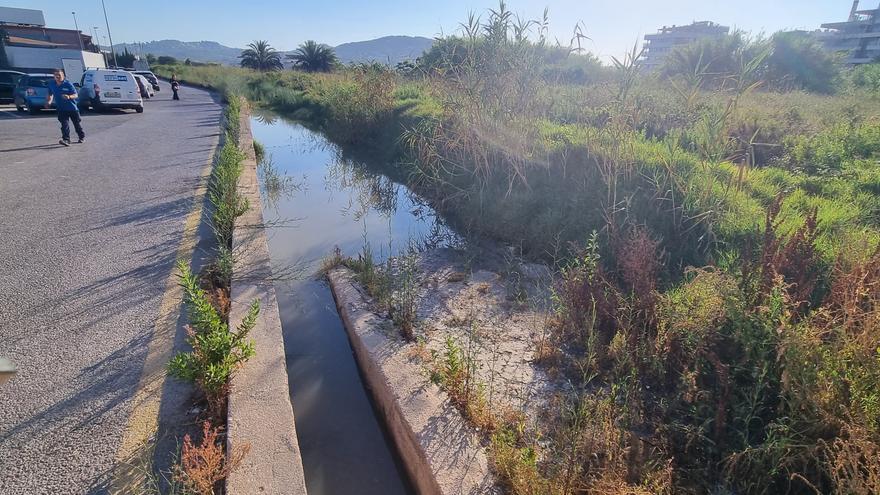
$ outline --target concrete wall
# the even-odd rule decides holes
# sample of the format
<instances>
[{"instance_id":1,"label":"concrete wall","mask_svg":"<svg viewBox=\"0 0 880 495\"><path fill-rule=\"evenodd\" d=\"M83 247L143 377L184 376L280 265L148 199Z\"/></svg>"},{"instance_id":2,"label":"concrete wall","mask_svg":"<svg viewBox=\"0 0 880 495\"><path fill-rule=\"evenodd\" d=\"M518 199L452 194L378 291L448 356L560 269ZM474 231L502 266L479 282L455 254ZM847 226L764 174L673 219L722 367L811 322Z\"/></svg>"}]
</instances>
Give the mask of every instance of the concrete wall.
<instances>
[{"instance_id":1,"label":"concrete wall","mask_svg":"<svg viewBox=\"0 0 880 495\"><path fill-rule=\"evenodd\" d=\"M337 268L327 273L339 313L355 354L359 368L369 390L378 414L394 443L408 477L420 495L499 495L500 491L496 484L480 434L468 424L444 392L425 378L423 365L412 359L413 346L387 330L389 322L376 315L355 280L354 273L346 268Z\"/></svg>"},{"instance_id":2,"label":"concrete wall","mask_svg":"<svg viewBox=\"0 0 880 495\"><path fill-rule=\"evenodd\" d=\"M256 354L232 377L230 389L227 424L227 448L230 453L249 444L250 451L244 458L241 465L228 476L226 483L226 495L307 495L292 406L290 398L280 316L275 293L266 234L264 228L254 149L247 104L243 99L239 145L245 156L239 190L251 204L249 210L234 223L233 248L236 258L231 288L230 326L236 326L246 314L251 301L258 299L261 305L260 314L250 336L254 342Z\"/></svg>"},{"instance_id":3,"label":"concrete wall","mask_svg":"<svg viewBox=\"0 0 880 495\"><path fill-rule=\"evenodd\" d=\"M50 69L62 67L62 59L73 59L84 60L86 67L104 67L103 59L100 54L89 52L82 52L77 49L49 48L40 48L11 46L7 46L5 50L11 66L32 69Z\"/></svg>"}]
</instances>

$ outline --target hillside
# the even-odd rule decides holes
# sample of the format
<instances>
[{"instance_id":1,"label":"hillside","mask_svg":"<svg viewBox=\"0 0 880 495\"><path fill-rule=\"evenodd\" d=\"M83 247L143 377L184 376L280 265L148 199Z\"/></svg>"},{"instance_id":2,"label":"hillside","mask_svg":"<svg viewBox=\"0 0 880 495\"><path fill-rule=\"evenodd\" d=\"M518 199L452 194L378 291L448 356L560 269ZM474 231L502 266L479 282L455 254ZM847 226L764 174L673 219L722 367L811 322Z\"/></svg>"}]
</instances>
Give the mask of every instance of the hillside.
<instances>
[{"instance_id":1,"label":"hillside","mask_svg":"<svg viewBox=\"0 0 880 495\"><path fill-rule=\"evenodd\" d=\"M342 63L358 62L372 62L372 61L394 65L401 61L409 59L415 59L432 45L433 40L423 37L401 36L385 36L377 39L359 42L345 43L335 47L336 53Z\"/></svg>"},{"instance_id":2,"label":"hillside","mask_svg":"<svg viewBox=\"0 0 880 495\"><path fill-rule=\"evenodd\" d=\"M370 62L374 61L394 65L403 60L414 59L431 46L433 40L423 37L401 36L388 36L376 39L358 42L344 43L334 48L341 62L345 63ZM214 41L205 41L187 42L176 40L161 40L139 43L124 43L116 45L116 50L121 51L126 48L133 53L171 56L181 60L189 59L200 62L213 62L228 65L238 65L242 48L229 47ZM284 55L292 53L293 49L280 52Z\"/></svg>"},{"instance_id":3,"label":"hillside","mask_svg":"<svg viewBox=\"0 0 880 495\"><path fill-rule=\"evenodd\" d=\"M117 50L121 51L128 47L129 52L145 54L149 53L159 56L171 56L183 60L188 58L194 61L219 63L229 65L238 65L241 48L235 48L226 46L214 41L201 41L187 42L176 40L161 40L139 43L123 43L115 46Z\"/></svg>"}]
</instances>

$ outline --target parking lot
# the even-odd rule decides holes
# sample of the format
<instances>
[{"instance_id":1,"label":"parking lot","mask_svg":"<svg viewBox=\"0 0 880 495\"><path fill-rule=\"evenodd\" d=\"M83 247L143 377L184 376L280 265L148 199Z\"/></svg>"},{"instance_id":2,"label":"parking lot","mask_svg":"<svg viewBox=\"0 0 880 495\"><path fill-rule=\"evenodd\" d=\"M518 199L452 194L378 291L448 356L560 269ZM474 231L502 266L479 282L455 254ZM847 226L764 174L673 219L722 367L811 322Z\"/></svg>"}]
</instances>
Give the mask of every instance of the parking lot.
<instances>
[{"instance_id":1,"label":"parking lot","mask_svg":"<svg viewBox=\"0 0 880 495\"><path fill-rule=\"evenodd\" d=\"M44 110L35 115L31 115L26 112L18 112L13 104L0 104L0 161L12 160L17 161L25 160L32 155L28 152L62 147L57 143L61 136L55 110ZM170 87L163 82L161 91L156 92L154 97L144 102L145 113L138 115L132 110L117 110L111 109L98 112L86 111L82 113L83 125L89 141L96 140L101 141L103 134L120 125L148 125L160 119L158 115L179 110L171 105L178 102L172 102ZM136 133L122 141L137 137ZM71 131L75 139L75 134L71 125ZM111 137L117 141L121 138Z\"/></svg>"},{"instance_id":2,"label":"parking lot","mask_svg":"<svg viewBox=\"0 0 880 495\"><path fill-rule=\"evenodd\" d=\"M30 115L24 112L17 112L13 105L0 105L0 162L12 161L19 162L33 156L30 152L61 147L58 142L61 136L59 123L54 110L46 110L36 115ZM82 114L83 125L88 137L98 139L107 131L112 128L126 123L128 119L144 116L138 115L131 111L110 110L102 113L86 112ZM71 125L71 131L75 141L76 136Z\"/></svg>"},{"instance_id":3,"label":"parking lot","mask_svg":"<svg viewBox=\"0 0 880 495\"><path fill-rule=\"evenodd\" d=\"M144 114L132 110L83 113L86 143L61 146L59 125L54 112L46 111L34 116L16 113L13 106L0 107L0 275L0 355L11 360L19 369L15 378L0 388L0 493L100 493L101 475L111 466L125 428L166 283L172 272L187 214L192 210L195 191L217 146L221 108L216 98L204 91L184 88L181 101L172 101L170 87L162 82L162 90L145 103Z\"/></svg>"}]
</instances>

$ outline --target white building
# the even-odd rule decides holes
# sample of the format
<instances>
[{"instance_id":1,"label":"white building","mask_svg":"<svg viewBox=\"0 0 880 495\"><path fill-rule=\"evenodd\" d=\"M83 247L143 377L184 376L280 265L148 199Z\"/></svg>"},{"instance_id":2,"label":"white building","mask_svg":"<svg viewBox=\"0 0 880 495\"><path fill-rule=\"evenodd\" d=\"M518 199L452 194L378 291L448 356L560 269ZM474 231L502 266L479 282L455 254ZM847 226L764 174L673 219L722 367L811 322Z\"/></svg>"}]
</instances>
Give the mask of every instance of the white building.
<instances>
[{"instance_id":1,"label":"white building","mask_svg":"<svg viewBox=\"0 0 880 495\"><path fill-rule=\"evenodd\" d=\"M689 25L668 27L664 25L656 34L649 34L644 36L645 41L644 50L641 62L643 67L647 70L653 70L662 65L666 57L675 49L701 40L722 38L728 34L730 28L708 21L699 21Z\"/></svg>"},{"instance_id":2,"label":"white building","mask_svg":"<svg viewBox=\"0 0 880 495\"><path fill-rule=\"evenodd\" d=\"M76 81L80 79L85 68L106 68L105 60L97 46L93 44L91 36L75 30L50 28L46 27L42 11L36 10L0 7L0 29L6 32L5 52L11 68L24 72L48 72L56 68L63 68L70 80Z\"/></svg>"},{"instance_id":3,"label":"white building","mask_svg":"<svg viewBox=\"0 0 880 495\"><path fill-rule=\"evenodd\" d=\"M846 52L846 63L853 65L869 63L880 60L880 4L877 9L865 10L859 10L859 0L854 0L848 20L843 22L824 23L821 27L827 30L818 33L818 39L823 42L826 49L837 52Z\"/></svg>"}]
</instances>

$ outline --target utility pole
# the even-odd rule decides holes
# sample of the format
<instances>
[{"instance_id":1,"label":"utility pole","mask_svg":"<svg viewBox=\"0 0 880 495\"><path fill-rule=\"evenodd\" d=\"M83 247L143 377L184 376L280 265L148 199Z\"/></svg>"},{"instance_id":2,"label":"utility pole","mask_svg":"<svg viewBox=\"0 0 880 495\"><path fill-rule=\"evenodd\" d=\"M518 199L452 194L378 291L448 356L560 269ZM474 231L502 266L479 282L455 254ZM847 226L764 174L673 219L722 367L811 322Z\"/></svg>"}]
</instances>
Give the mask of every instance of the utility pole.
<instances>
[{"instance_id":1,"label":"utility pole","mask_svg":"<svg viewBox=\"0 0 880 495\"><path fill-rule=\"evenodd\" d=\"M112 36L110 32L109 21L107 16L105 4L104 0L101 0L102 6L103 11L107 28L113 62L115 67L118 67L115 51L112 40Z\"/></svg>"},{"instance_id":2,"label":"utility pole","mask_svg":"<svg viewBox=\"0 0 880 495\"><path fill-rule=\"evenodd\" d=\"M106 55L104 51L101 47L101 41L99 35L99 26L93 26L94 34L93 43L98 49L98 53L100 53L105 64L105 67L109 65Z\"/></svg>"},{"instance_id":3,"label":"utility pole","mask_svg":"<svg viewBox=\"0 0 880 495\"><path fill-rule=\"evenodd\" d=\"M80 52L84 51L84 48L82 40L82 34L79 30L75 11L72 13L75 24L75 29L76 29L80 47Z\"/></svg>"}]
</instances>

